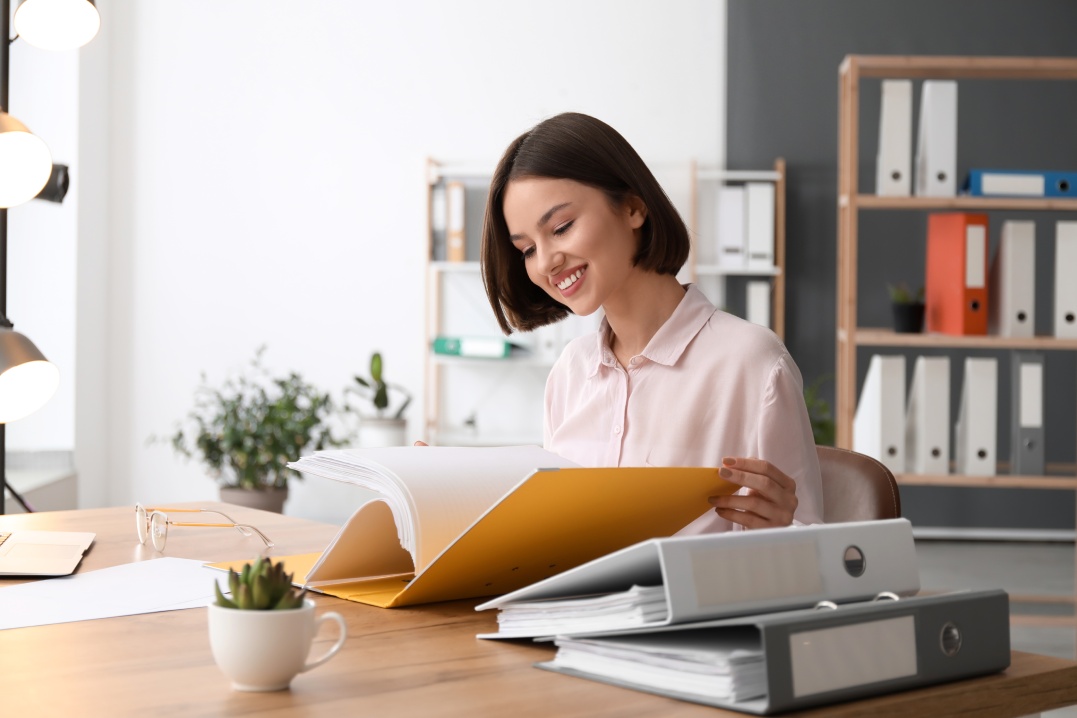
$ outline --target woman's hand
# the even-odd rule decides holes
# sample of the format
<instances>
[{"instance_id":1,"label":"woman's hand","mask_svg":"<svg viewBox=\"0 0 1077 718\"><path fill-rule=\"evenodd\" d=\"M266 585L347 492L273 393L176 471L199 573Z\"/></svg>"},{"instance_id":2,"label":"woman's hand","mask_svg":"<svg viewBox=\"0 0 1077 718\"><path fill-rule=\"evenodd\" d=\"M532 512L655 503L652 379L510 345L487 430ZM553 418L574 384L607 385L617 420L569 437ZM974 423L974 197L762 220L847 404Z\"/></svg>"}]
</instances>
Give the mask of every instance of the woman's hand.
<instances>
[{"instance_id":1,"label":"woman's hand","mask_svg":"<svg viewBox=\"0 0 1077 718\"><path fill-rule=\"evenodd\" d=\"M786 527L791 524L798 504L795 481L769 462L761 459L728 457L723 459L723 466L718 473L723 479L747 488L748 492L727 496L716 496L709 499L717 514L726 519L750 529L759 528Z\"/></svg>"}]
</instances>

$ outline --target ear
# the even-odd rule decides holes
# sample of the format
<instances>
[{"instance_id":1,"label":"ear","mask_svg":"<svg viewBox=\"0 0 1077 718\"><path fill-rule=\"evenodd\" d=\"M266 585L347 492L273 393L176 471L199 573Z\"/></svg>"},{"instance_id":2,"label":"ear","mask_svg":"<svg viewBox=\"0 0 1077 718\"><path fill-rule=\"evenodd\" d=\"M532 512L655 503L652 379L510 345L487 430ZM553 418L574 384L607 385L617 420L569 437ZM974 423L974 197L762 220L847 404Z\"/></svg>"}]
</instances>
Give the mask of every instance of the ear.
<instances>
[{"instance_id":1,"label":"ear","mask_svg":"<svg viewBox=\"0 0 1077 718\"><path fill-rule=\"evenodd\" d=\"M647 218L647 208L642 199L634 195L629 195L625 201L624 210L630 226L633 229L640 229Z\"/></svg>"}]
</instances>

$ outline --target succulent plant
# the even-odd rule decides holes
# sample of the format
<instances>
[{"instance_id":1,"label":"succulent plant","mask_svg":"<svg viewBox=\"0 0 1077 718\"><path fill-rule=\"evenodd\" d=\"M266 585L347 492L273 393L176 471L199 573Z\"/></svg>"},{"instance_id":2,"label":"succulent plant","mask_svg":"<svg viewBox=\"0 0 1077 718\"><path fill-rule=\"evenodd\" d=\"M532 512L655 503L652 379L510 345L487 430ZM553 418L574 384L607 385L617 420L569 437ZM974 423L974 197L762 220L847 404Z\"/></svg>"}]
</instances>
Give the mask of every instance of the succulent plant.
<instances>
[{"instance_id":1,"label":"succulent plant","mask_svg":"<svg viewBox=\"0 0 1077 718\"><path fill-rule=\"evenodd\" d=\"M215 582L216 605L224 607L245 610L287 610L301 607L307 590L296 590L292 584L293 574L285 574L283 562L275 563L263 557L258 557L254 562L245 564L239 573L229 568L229 584L232 598L225 597Z\"/></svg>"}]
</instances>

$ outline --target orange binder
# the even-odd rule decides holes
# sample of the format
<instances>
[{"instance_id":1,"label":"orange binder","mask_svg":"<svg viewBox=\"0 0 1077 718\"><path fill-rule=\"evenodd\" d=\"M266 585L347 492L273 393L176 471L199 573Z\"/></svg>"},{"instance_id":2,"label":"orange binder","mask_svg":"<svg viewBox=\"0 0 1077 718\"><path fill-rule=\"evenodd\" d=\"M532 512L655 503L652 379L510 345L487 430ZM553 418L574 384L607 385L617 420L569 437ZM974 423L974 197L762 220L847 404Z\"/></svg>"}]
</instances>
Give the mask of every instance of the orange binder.
<instances>
[{"instance_id":1,"label":"orange binder","mask_svg":"<svg viewBox=\"0 0 1077 718\"><path fill-rule=\"evenodd\" d=\"M987 280L988 248L988 219L986 214L958 213L932 213L928 219L927 254L925 292L926 331L954 335L987 335L989 295L988 297Z\"/></svg>"}]
</instances>

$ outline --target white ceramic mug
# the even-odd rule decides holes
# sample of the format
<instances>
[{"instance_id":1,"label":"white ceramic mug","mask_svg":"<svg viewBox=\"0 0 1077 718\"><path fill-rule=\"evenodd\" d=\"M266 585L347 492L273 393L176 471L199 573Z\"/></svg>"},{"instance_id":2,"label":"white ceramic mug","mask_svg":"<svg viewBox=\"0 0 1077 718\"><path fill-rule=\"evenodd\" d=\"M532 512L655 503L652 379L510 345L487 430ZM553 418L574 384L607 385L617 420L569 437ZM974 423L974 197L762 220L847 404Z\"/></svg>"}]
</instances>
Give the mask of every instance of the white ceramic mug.
<instances>
[{"instance_id":1,"label":"white ceramic mug","mask_svg":"<svg viewBox=\"0 0 1077 718\"><path fill-rule=\"evenodd\" d=\"M287 689L295 675L323 664L339 651L346 638L346 625L340 614L331 611L315 616L315 603L306 598L301 608L286 610L243 610L210 605L208 616L211 650L217 665L231 681L234 689L244 691L269 691ZM307 661L313 640L321 624L331 619L339 625L340 635L335 644L319 659Z\"/></svg>"}]
</instances>

